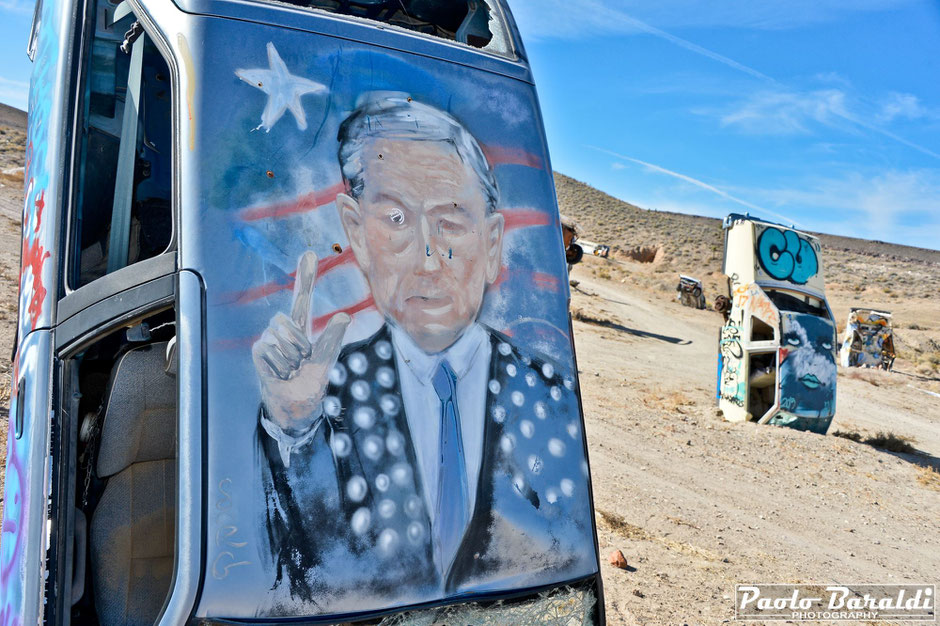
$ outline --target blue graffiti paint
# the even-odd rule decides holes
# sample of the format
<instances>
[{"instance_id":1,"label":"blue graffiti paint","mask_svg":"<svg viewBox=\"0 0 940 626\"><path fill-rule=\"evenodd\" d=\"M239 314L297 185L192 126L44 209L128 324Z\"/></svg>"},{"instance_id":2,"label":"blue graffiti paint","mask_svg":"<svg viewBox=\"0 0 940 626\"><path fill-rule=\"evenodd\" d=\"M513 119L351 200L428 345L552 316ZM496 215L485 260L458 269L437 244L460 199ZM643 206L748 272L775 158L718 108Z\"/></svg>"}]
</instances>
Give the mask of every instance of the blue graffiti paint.
<instances>
[{"instance_id":1,"label":"blue graffiti paint","mask_svg":"<svg viewBox=\"0 0 940 626\"><path fill-rule=\"evenodd\" d=\"M768 226L759 236L757 244L757 257L762 269L773 278L800 284L804 284L818 272L818 259L812 245L793 231L788 230L784 231Z\"/></svg>"}]
</instances>

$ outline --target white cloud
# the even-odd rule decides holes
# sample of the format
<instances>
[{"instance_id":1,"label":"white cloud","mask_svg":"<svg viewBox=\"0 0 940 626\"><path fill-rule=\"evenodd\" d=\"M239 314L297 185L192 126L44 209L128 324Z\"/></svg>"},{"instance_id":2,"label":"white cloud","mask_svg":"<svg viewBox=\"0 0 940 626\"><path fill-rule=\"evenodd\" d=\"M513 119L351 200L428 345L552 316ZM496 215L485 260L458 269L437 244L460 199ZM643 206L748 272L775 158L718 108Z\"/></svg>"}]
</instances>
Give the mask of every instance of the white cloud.
<instances>
[{"instance_id":1,"label":"white cloud","mask_svg":"<svg viewBox=\"0 0 940 626\"><path fill-rule=\"evenodd\" d=\"M725 191L705 182L687 175L644 161L595 146L587 146L590 148L625 161L631 162L642 166L653 172L666 175L682 181L700 189L706 190L731 202L793 224L800 225L796 221L789 217L754 204L732 195Z\"/></svg>"},{"instance_id":2,"label":"white cloud","mask_svg":"<svg viewBox=\"0 0 940 626\"><path fill-rule=\"evenodd\" d=\"M29 85L25 82L8 79L0 76L0 101L25 111L27 108Z\"/></svg>"},{"instance_id":3,"label":"white cloud","mask_svg":"<svg viewBox=\"0 0 940 626\"><path fill-rule=\"evenodd\" d=\"M910 120L921 118L927 115L927 110L920 102L919 98L913 94L905 93L891 92L881 101L881 109L876 118L883 123L889 123L898 118L902 118Z\"/></svg>"},{"instance_id":4,"label":"white cloud","mask_svg":"<svg viewBox=\"0 0 940 626\"><path fill-rule=\"evenodd\" d=\"M749 189L746 193L778 206L800 206L820 212L819 220L828 218L841 226L835 233L937 248L940 240L940 169L923 168L911 170L888 170L877 172L851 171L839 177L809 179L802 182L799 187L776 189Z\"/></svg>"},{"instance_id":5,"label":"white cloud","mask_svg":"<svg viewBox=\"0 0 940 626\"><path fill-rule=\"evenodd\" d=\"M8 11L23 14L32 14L34 10L35 0L0 0L0 11Z\"/></svg>"},{"instance_id":6,"label":"white cloud","mask_svg":"<svg viewBox=\"0 0 940 626\"><path fill-rule=\"evenodd\" d=\"M731 126L749 134L788 134L809 132L810 122L830 125L846 116L845 93L836 89L828 89L801 93L797 92L768 90L755 93L739 104L731 111L721 116L721 126Z\"/></svg>"},{"instance_id":7,"label":"white cloud","mask_svg":"<svg viewBox=\"0 0 940 626\"><path fill-rule=\"evenodd\" d=\"M747 134L770 135L781 135L812 132L814 124L837 128L846 131L863 129L883 136L934 158L940 159L940 153L900 136L884 127L884 115L890 114L891 118L919 116L925 116L928 112L921 107L917 98L910 94L893 94L877 106L845 90L832 88L808 91L793 90L775 82L776 88L756 92L737 104L731 110L718 113L722 126L733 127Z\"/></svg>"}]
</instances>

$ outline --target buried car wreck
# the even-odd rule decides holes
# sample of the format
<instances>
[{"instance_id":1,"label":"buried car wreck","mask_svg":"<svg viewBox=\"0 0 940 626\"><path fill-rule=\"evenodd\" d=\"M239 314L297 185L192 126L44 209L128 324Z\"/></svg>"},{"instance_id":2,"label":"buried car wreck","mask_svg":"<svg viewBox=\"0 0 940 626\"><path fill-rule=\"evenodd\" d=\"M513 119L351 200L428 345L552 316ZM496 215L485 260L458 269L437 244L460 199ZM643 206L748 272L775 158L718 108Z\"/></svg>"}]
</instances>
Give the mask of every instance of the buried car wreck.
<instances>
[{"instance_id":1,"label":"buried car wreck","mask_svg":"<svg viewBox=\"0 0 940 626\"><path fill-rule=\"evenodd\" d=\"M3 624L345 623L542 623L604 623L604 612L586 445L570 321L562 233L535 87L513 20L503 0L298 0L291 3L238 0L47 1L38 3L34 34L19 322L7 462L0 599Z\"/></svg>"},{"instance_id":2,"label":"buried car wreck","mask_svg":"<svg viewBox=\"0 0 940 626\"><path fill-rule=\"evenodd\" d=\"M745 216L733 214L724 219L725 240L724 273L728 276L731 310L719 336L717 399L725 418L731 421L751 420L821 433L826 433L835 411L836 363L836 333L832 314L825 296L819 243L817 238L786 227Z\"/></svg>"},{"instance_id":3,"label":"buried car wreck","mask_svg":"<svg viewBox=\"0 0 940 626\"><path fill-rule=\"evenodd\" d=\"M843 367L873 367L891 370L896 356L892 324L891 312L862 308L852 308L849 314L840 351L840 362Z\"/></svg>"}]
</instances>

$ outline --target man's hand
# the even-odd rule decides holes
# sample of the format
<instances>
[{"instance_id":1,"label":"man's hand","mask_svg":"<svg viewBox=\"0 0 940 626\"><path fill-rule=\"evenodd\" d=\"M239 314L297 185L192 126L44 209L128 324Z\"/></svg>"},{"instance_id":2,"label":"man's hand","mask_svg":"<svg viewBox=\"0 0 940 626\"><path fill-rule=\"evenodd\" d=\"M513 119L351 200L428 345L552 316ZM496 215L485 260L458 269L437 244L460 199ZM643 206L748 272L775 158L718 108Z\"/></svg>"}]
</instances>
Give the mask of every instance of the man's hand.
<instances>
[{"instance_id":1,"label":"man's hand","mask_svg":"<svg viewBox=\"0 0 940 626\"><path fill-rule=\"evenodd\" d=\"M293 303L290 317L278 312L271 320L268 327L252 347L253 361L261 382L263 403L269 418L288 434L297 435L308 429L319 416L319 405L325 393L329 372L337 360L346 328L352 319L345 313L335 313L317 339L312 343L308 335L312 325L311 302L316 276L318 260L315 253L308 251L299 260L295 277Z\"/></svg>"}]
</instances>

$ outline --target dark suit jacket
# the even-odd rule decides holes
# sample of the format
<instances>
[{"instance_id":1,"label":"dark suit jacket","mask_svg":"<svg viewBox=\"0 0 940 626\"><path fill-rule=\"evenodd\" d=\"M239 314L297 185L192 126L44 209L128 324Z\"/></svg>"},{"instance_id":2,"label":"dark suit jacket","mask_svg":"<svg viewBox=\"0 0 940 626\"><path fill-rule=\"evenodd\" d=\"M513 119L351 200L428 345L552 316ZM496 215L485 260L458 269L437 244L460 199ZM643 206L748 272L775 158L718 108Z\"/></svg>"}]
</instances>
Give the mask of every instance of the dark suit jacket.
<instances>
[{"instance_id":1,"label":"dark suit jacket","mask_svg":"<svg viewBox=\"0 0 940 626\"><path fill-rule=\"evenodd\" d=\"M364 604L432 600L456 593L535 586L587 576L597 570L580 415L573 380L547 359L523 354L507 337L488 329L492 348L485 412L484 447L474 510L457 556L444 579L434 566L430 527L416 457L404 411L389 329L385 326L371 338L343 347L324 400L325 419L315 436L292 455L288 468L281 462L276 443L259 428L266 500L268 537L276 571L275 588L287 582L292 597L326 609L345 605L339 600L353 588Z\"/></svg>"}]
</instances>

